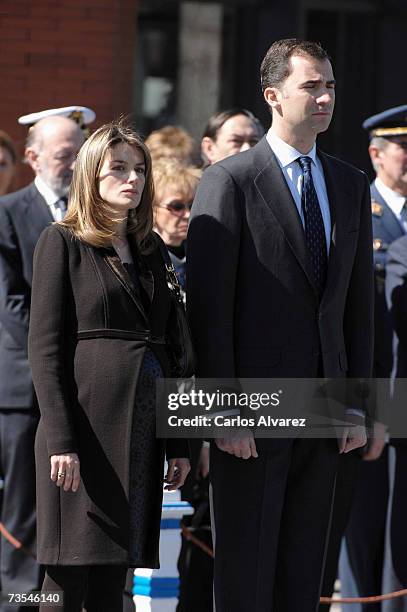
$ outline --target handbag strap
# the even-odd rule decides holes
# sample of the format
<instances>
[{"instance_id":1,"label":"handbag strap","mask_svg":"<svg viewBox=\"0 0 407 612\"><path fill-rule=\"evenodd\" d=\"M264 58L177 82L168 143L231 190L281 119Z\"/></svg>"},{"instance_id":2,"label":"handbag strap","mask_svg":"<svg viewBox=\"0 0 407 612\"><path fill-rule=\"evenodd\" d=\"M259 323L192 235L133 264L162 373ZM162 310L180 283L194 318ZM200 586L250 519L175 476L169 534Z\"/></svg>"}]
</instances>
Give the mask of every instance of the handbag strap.
<instances>
[{"instance_id":1,"label":"handbag strap","mask_svg":"<svg viewBox=\"0 0 407 612\"><path fill-rule=\"evenodd\" d=\"M178 277L168 251L164 243L160 237L153 232L154 239L160 251L164 261L164 267L165 265L167 283L170 289L179 303L184 307L180 284L178 278Z\"/></svg>"}]
</instances>

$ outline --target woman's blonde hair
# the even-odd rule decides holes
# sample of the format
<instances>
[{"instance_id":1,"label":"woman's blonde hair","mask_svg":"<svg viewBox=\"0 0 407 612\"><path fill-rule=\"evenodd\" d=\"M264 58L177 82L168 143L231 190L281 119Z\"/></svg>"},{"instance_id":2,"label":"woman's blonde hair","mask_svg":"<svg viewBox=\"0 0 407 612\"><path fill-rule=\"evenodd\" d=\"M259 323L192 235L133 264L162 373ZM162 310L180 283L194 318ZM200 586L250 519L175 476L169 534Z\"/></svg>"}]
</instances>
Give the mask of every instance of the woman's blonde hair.
<instances>
[{"instance_id":1,"label":"woman's blonde hair","mask_svg":"<svg viewBox=\"0 0 407 612\"><path fill-rule=\"evenodd\" d=\"M200 179L202 175L202 170L192 166L186 166L176 160L166 159L162 159L153 163L153 176L155 197L154 198L154 205L158 205L164 194L166 187L170 186L176 188L180 193L186 197L190 194L194 194L197 188Z\"/></svg>"},{"instance_id":2,"label":"woman's blonde hair","mask_svg":"<svg viewBox=\"0 0 407 612\"><path fill-rule=\"evenodd\" d=\"M146 239L152 230L153 222L152 206L154 194L151 166L151 158L148 150L141 138L131 127L121 120L103 125L90 136L80 149L74 168L72 181L69 193L69 205L67 214L61 224L69 228L76 237L86 243L96 247L109 246L120 221L115 216L113 208L101 198L99 191L98 178L107 153L111 149L117 145L122 143L137 147L143 153L145 164L145 184L141 199L137 209L129 211L128 216L127 231L135 236L138 245L143 251L147 246Z\"/></svg>"},{"instance_id":3,"label":"woman's blonde hair","mask_svg":"<svg viewBox=\"0 0 407 612\"><path fill-rule=\"evenodd\" d=\"M162 159L175 159L184 164L189 165L199 161L199 155L197 143L194 139L187 131L180 127L169 125L154 131L146 138L146 144L148 147L154 163Z\"/></svg>"}]
</instances>

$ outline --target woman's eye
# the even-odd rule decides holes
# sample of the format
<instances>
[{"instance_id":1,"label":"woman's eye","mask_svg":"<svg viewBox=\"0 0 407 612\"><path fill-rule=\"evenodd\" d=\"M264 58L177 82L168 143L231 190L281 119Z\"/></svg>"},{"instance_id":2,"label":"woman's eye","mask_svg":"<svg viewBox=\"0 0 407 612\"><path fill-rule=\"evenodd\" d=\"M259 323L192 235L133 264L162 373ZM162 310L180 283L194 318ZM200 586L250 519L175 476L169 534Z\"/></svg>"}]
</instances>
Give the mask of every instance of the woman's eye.
<instances>
[{"instance_id":1,"label":"woman's eye","mask_svg":"<svg viewBox=\"0 0 407 612\"><path fill-rule=\"evenodd\" d=\"M144 175L145 173L145 168L141 167L137 167L139 168L136 168L136 172L139 174Z\"/></svg>"},{"instance_id":2,"label":"woman's eye","mask_svg":"<svg viewBox=\"0 0 407 612\"><path fill-rule=\"evenodd\" d=\"M118 165L111 168L115 171L124 171L124 166L122 165Z\"/></svg>"}]
</instances>

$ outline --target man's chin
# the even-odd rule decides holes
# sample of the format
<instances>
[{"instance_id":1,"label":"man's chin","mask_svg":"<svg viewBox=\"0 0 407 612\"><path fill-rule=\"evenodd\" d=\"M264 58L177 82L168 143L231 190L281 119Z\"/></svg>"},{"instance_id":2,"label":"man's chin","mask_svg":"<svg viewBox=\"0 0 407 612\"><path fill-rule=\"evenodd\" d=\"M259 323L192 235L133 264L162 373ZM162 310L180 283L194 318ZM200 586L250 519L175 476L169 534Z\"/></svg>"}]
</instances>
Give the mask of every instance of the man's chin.
<instances>
[{"instance_id":1,"label":"man's chin","mask_svg":"<svg viewBox=\"0 0 407 612\"><path fill-rule=\"evenodd\" d=\"M331 116L320 116L316 118L316 121L314 121L314 128L316 132L317 133L321 133L326 131L330 125L332 118Z\"/></svg>"},{"instance_id":2,"label":"man's chin","mask_svg":"<svg viewBox=\"0 0 407 612\"><path fill-rule=\"evenodd\" d=\"M62 187L60 186L50 186L53 191L57 197L58 196L60 198L64 198L68 196L69 192L69 185L67 186Z\"/></svg>"}]
</instances>

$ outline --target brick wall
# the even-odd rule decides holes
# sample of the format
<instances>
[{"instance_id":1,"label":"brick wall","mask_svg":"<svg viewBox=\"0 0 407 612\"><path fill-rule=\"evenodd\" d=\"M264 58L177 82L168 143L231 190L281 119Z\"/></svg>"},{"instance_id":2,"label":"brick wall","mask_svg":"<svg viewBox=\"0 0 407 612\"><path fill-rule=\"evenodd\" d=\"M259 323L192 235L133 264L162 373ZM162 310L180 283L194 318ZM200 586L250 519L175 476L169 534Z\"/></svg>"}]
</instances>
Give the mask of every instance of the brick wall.
<instances>
[{"instance_id":1,"label":"brick wall","mask_svg":"<svg viewBox=\"0 0 407 612\"><path fill-rule=\"evenodd\" d=\"M132 112L134 57L137 13L137 0L14 0L0 3L0 128L6 130L15 140L22 155L27 130L17 124L17 118L21 115L45 109L75 104L89 106L96 111L97 119L92 128L122 114ZM32 176L28 167L20 166L18 180L19 185L27 184Z\"/></svg>"}]
</instances>

